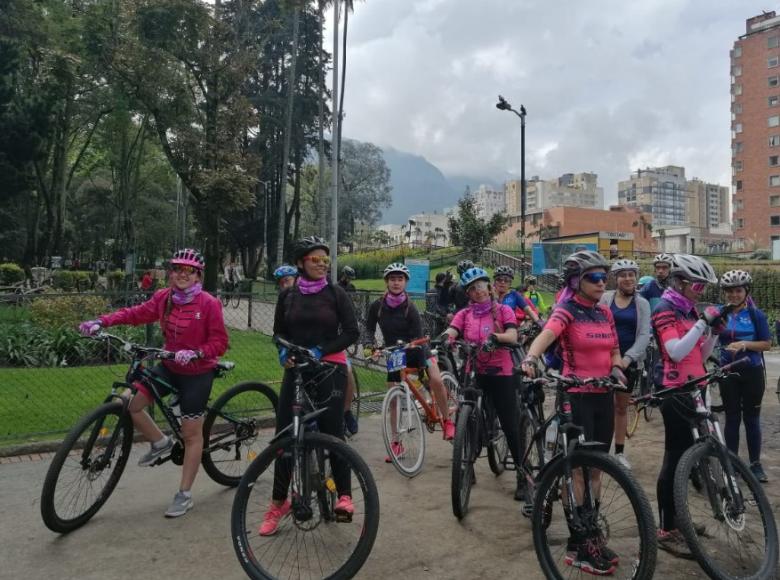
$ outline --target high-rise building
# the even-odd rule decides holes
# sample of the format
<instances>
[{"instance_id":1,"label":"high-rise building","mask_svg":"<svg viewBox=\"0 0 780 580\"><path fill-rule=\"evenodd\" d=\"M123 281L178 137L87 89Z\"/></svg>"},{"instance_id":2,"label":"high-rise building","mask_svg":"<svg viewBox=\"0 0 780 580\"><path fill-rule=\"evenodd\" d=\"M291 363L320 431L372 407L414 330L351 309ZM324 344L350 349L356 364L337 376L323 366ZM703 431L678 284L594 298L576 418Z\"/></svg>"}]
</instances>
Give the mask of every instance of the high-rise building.
<instances>
[{"instance_id":1,"label":"high-rise building","mask_svg":"<svg viewBox=\"0 0 780 580\"><path fill-rule=\"evenodd\" d=\"M651 213L654 227L661 225L683 225L687 223L687 209L688 199L687 182L684 168L676 166L639 169L631 175L630 179L618 182L618 194L619 204L628 206L637 207L644 212Z\"/></svg>"},{"instance_id":2,"label":"high-rise building","mask_svg":"<svg viewBox=\"0 0 780 580\"><path fill-rule=\"evenodd\" d=\"M596 209L603 209L603 189L597 185L597 175L593 173L567 173L555 179L547 180L542 180L535 176L526 182L526 214L536 214L553 207L578 207ZM506 211L509 216L517 216L521 215L520 206L520 180L510 180L505 184L506 200Z\"/></svg>"},{"instance_id":3,"label":"high-rise building","mask_svg":"<svg viewBox=\"0 0 780 580\"><path fill-rule=\"evenodd\" d=\"M481 185L477 191L473 193L477 215L483 219L490 219L494 214L506 212L506 198L503 191L494 190L487 186Z\"/></svg>"},{"instance_id":4,"label":"high-rise building","mask_svg":"<svg viewBox=\"0 0 780 580\"><path fill-rule=\"evenodd\" d=\"M735 41L731 53L731 129L733 192L733 222L735 236L746 240L751 239L760 247L768 248L772 240L780 239L780 17L771 11L746 19L746 32Z\"/></svg>"},{"instance_id":5,"label":"high-rise building","mask_svg":"<svg viewBox=\"0 0 780 580\"><path fill-rule=\"evenodd\" d=\"M729 188L715 184L707 183L695 178L688 181L688 191L689 195L687 208L688 224L697 227L709 229L721 228L730 223L729 210Z\"/></svg>"}]
</instances>

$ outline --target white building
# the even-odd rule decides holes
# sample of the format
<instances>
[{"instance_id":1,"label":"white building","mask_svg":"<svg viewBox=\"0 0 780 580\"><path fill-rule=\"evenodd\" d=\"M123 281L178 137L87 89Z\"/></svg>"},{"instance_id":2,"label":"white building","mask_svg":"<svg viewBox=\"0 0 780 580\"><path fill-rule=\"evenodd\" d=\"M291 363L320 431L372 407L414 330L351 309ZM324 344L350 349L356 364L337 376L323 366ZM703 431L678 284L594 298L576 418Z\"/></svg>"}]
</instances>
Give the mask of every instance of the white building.
<instances>
[{"instance_id":1,"label":"white building","mask_svg":"<svg viewBox=\"0 0 780 580\"><path fill-rule=\"evenodd\" d=\"M543 180L533 176L526 184L526 215L541 213L547 209L554 207L578 207L594 209L604 209L604 197L603 188L598 186L596 173L567 173L555 179ZM506 210L509 216L519 216L521 212L520 200L521 196L520 180L510 180L505 184Z\"/></svg>"},{"instance_id":2,"label":"white building","mask_svg":"<svg viewBox=\"0 0 780 580\"><path fill-rule=\"evenodd\" d=\"M505 212L506 208L506 196L504 191L496 191L482 184L477 191L472 194L475 202L475 207L477 212L477 216L483 219L487 220L496 214Z\"/></svg>"}]
</instances>

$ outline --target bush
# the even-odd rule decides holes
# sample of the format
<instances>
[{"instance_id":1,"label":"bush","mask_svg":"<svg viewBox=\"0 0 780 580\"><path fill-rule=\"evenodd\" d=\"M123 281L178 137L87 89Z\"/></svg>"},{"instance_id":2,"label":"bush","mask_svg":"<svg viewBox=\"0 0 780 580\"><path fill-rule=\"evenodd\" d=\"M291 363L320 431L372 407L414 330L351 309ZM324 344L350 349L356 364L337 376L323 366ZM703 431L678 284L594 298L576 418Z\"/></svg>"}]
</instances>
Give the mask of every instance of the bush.
<instances>
[{"instance_id":1,"label":"bush","mask_svg":"<svg viewBox=\"0 0 780 580\"><path fill-rule=\"evenodd\" d=\"M391 249L344 255L338 256L339 268L350 265L356 272L357 277L361 279L381 278L384 268L392 262L399 262L403 263L405 258L412 258L431 259L431 268L455 261L455 257L462 251L454 247L429 253L425 249L415 248L411 249L406 246L399 246Z\"/></svg>"},{"instance_id":2,"label":"bush","mask_svg":"<svg viewBox=\"0 0 780 580\"><path fill-rule=\"evenodd\" d=\"M18 265L14 263L2 263L0 266L0 284L10 285L25 280L25 275L24 270Z\"/></svg>"},{"instance_id":3,"label":"bush","mask_svg":"<svg viewBox=\"0 0 780 580\"><path fill-rule=\"evenodd\" d=\"M100 297L84 295L70 295L53 298L49 297L36 298L31 305L31 319L35 325L47 329L53 330L61 328L75 329L79 322L93 318L108 311L109 306L105 299Z\"/></svg>"},{"instance_id":4,"label":"bush","mask_svg":"<svg viewBox=\"0 0 780 580\"><path fill-rule=\"evenodd\" d=\"M121 270L115 270L107 273L107 278L110 290L116 290L121 289L123 283L125 278L125 273Z\"/></svg>"},{"instance_id":5,"label":"bush","mask_svg":"<svg viewBox=\"0 0 780 580\"><path fill-rule=\"evenodd\" d=\"M70 291L75 288L75 277L73 272L68 270L56 270L52 275L52 284L55 289Z\"/></svg>"}]
</instances>

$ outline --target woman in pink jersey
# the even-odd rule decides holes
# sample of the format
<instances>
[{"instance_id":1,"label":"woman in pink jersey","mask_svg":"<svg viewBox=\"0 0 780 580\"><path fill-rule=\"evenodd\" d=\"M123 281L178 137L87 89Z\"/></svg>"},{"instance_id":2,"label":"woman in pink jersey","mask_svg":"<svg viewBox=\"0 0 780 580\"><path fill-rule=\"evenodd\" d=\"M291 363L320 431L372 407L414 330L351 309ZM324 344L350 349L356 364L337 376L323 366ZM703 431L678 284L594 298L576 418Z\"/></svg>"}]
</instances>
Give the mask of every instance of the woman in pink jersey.
<instances>
[{"instance_id":1,"label":"woman in pink jersey","mask_svg":"<svg viewBox=\"0 0 780 580\"><path fill-rule=\"evenodd\" d=\"M101 316L95 320L83 322L78 329L85 335L92 335L102 327L127 324L135 326L159 321L165 340L164 349L175 352L175 360L164 360L152 370L177 389L182 416L182 434L185 448L180 487L165 515L169 517L180 517L193 507L191 488L200 465L203 446L203 417L211 390L218 358L227 350L228 342L220 301L202 290L201 279L205 262L203 256L195 249L184 249L175 252L170 262L169 287L155 292L151 299L137 306ZM140 466L149 466L172 448L174 441L163 434L145 410L153 401L153 396L140 386L129 405L133 425L151 442L151 448L139 461Z\"/></svg>"},{"instance_id":2,"label":"woman in pink jersey","mask_svg":"<svg viewBox=\"0 0 780 580\"><path fill-rule=\"evenodd\" d=\"M677 254L672 256L669 284L652 312L652 325L659 346L661 359L654 370L655 384L663 388L678 387L693 377L705 374L704 362L712 352L717 338L714 331L718 332L724 321L720 310L712 308L700 315L696 308L708 283L717 283L717 277L710 264L704 259L689 254ZM660 527L658 531L658 547L679 557L692 558L691 553L684 538L676 526L673 493L673 485L676 468L683 454L694 443L684 407L693 407L691 398L669 397L661 406L665 432L663 464L657 482Z\"/></svg>"},{"instance_id":3,"label":"woman in pink jersey","mask_svg":"<svg viewBox=\"0 0 780 580\"><path fill-rule=\"evenodd\" d=\"M557 339L563 364L562 375L589 378L612 376L625 384L616 328L610 308L598 303L605 291L609 265L608 261L595 251L583 250L570 255L565 261L563 274L565 285L544 329L531 345L523 365L524 372L530 377L536 376L540 357ZM585 439L602 443L604 452L609 450L614 433L614 397L607 389L596 387L581 387L570 389L573 423L582 427ZM610 574L618 562L618 555L609 548L603 535L593 538L584 537L571 528L565 560L567 564L592 574ZM600 495L600 473L594 473L593 482L595 494Z\"/></svg>"}]
</instances>

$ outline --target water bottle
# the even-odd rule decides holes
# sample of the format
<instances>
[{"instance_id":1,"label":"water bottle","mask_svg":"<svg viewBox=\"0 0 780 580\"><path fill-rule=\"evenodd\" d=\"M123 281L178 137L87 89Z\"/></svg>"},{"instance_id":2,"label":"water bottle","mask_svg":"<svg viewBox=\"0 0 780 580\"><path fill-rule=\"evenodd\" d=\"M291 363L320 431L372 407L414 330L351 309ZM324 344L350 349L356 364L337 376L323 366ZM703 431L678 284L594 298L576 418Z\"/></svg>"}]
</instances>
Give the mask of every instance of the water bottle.
<instances>
[{"instance_id":1,"label":"water bottle","mask_svg":"<svg viewBox=\"0 0 780 580\"><path fill-rule=\"evenodd\" d=\"M554 455L558 436L558 420L556 417L549 425L546 431L545 438L545 451L544 449L545 462L550 461Z\"/></svg>"},{"instance_id":2,"label":"water bottle","mask_svg":"<svg viewBox=\"0 0 780 580\"><path fill-rule=\"evenodd\" d=\"M178 395L174 395L174 396L171 400L170 404L171 410L175 418L179 425L183 424L182 423L181 410Z\"/></svg>"}]
</instances>

